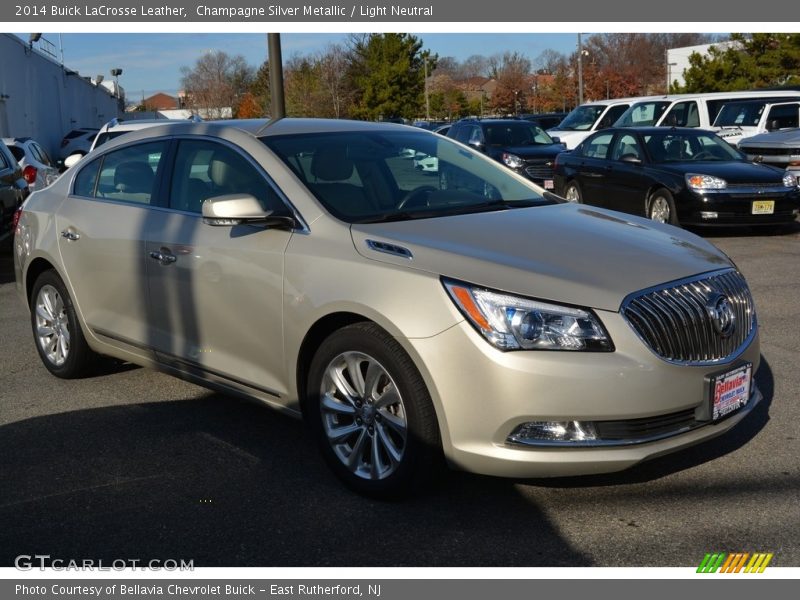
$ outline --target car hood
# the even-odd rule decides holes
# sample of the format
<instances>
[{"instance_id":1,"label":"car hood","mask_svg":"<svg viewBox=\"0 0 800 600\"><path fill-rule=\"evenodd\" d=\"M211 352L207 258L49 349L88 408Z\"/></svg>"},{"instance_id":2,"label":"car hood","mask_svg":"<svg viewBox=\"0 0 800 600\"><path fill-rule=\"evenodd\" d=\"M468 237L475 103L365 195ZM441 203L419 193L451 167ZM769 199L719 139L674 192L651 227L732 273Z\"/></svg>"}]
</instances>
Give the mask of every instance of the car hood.
<instances>
[{"instance_id":1,"label":"car hood","mask_svg":"<svg viewBox=\"0 0 800 600\"><path fill-rule=\"evenodd\" d=\"M546 300L617 312L623 299L632 292L693 275L732 266L725 255L703 239L679 229L612 211L566 203L556 205L398 222L352 225L351 232L356 251L365 257L501 290ZM394 253L398 246L411 252L412 259ZM367 241L389 243L380 250L373 249Z\"/></svg>"},{"instance_id":2,"label":"car hood","mask_svg":"<svg viewBox=\"0 0 800 600\"><path fill-rule=\"evenodd\" d=\"M575 148L576 146L593 132L589 130L567 130L551 129L546 132L552 137L556 137L569 149Z\"/></svg>"},{"instance_id":3,"label":"car hood","mask_svg":"<svg viewBox=\"0 0 800 600\"><path fill-rule=\"evenodd\" d=\"M752 145L756 144L761 147L777 147L779 148L786 147L790 148L800 146L800 129L790 129L760 134L741 140L740 145Z\"/></svg>"},{"instance_id":4,"label":"car hood","mask_svg":"<svg viewBox=\"0 0 800 600\"><path fill-rule=\"evenodd\" d=\"M553 158L558 154L566 150L565 144L556 143L554 144L530 145L519 146L495 147L490 148L492 155L500 155L503 153L509 153L514 154L524 159L537 158Z\"/></svg>"},{"instance_id":5,"label":"car hood","mask_svg":"<svg viewBox=\"0 0 800 600\"><path fill-rule=\"evenodd\" d=\"M681 175L688 173L703 174L721 178L730 183L757 183L782 185L782 180L784 172L768 165L743 161L685 161L687 162L662 163L657 165L657 169L670 173Z\"/></svg>"}]
</instances>

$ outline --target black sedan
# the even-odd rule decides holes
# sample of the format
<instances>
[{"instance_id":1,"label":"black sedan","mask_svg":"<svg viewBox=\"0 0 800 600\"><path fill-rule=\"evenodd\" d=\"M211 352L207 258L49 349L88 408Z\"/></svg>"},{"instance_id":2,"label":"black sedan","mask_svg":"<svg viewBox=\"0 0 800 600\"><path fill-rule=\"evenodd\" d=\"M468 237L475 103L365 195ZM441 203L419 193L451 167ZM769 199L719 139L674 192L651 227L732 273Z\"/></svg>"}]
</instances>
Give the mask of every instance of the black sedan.
<instances>
[{"instance_id":1,"label":"black sedan","mask_svg":"<svg viewBox=\"0 0 800 600\"><path fill-rule=\"evenodd\" d=\"M663 223L700 225L777 224L792 222L800 211L800 190L795 176L774 167L748 162L744 156L713 133L696 128L607 128L587 138L571 152L562 153L557 157L555 171L555 191L565 199L644 216Z\"/></svg>"}]
</instances>

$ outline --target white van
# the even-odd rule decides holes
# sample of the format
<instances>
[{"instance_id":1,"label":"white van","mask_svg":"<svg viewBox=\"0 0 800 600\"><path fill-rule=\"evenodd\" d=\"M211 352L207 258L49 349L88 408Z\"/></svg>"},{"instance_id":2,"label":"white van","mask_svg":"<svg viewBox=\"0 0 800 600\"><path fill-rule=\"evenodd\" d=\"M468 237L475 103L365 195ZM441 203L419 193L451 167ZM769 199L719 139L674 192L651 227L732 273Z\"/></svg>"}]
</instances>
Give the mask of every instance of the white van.
<instances>
[{"instance_id":1,"label":"white van","mask_svg":"<svg viewBox=\"0 0 800 600\"><path fill-rule=\"evenodd\" d=\"M570 149L574 149L578 144L595 131L611 127L619 117L629 109L632 104L656 97L635 97L614 99L584 103L574 109L563 119L559 125L547 131L552 137L556 137Z\"/></svg>"},{"instance_id":2,"label":"white van","mask_svg":"<svg viewBox=\"0 0 800 600\"><path fill-rule=\"evenodd\" d=\"M722 107L713 124L712 129L729 143L733 145L738 145L741 139L763 133L796 128L800 127L800 97L798 100L789 102L772 102L768 99L737 101L726 104Z\"/></svg>"},{"instance_id":3,"label":"white van","mask_svg":"<svg viewBox=\"0 0 800 600\"><path fill-rule=\"evenodd\" d=\"M750 100L768 100L774 103L788 101L800 100L800 90L780 90L772 91L722 92L698 94L680 94L640 99L631 105L613 125L617 127L652 126L670 126L712 128L716 117L725 104Z\"/></svg>"}]
</instances>

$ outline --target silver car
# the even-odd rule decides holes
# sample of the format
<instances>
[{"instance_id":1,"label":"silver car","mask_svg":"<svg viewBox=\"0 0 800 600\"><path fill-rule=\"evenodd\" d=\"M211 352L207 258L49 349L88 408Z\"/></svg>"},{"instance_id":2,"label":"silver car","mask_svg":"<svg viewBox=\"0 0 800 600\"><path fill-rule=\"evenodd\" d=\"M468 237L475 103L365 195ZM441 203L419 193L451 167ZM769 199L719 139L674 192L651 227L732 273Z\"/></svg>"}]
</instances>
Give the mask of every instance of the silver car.
<instances>
[{"instance_id":1,"label":"silver car","mask_svg":"<svg viewBox=\"0 0 800 600\"><path fill-rule=\"evenodd\" d=\"M307 421L329 465L346 484L363 493L382 496L407 492L428 479L442 461L466 471L509 477L563 476L617 471L722 434L744 418L762 398L753 379L760 359L755 307L745 280L722 251L688 232L624 214L567 203L463 144L416 128L380 123L286 119L175 124L133 132L98 148L51 186L26 200L14 241L17 290L30 312L34 341L45 367L56 376L68 378L84 374L97 355L108 355L170 373L227 393L253 398ZM438 160L437 173L421 173L400 152L409 148Z\"/></svg>"}]
</instances>

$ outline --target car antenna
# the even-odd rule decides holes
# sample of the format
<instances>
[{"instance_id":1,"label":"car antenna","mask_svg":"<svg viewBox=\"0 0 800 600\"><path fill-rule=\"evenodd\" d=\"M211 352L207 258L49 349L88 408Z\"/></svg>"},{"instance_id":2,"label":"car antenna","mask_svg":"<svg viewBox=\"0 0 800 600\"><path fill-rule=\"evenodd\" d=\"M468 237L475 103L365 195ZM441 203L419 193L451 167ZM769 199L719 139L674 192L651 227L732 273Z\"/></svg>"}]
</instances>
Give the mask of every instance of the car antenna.
<instances>
[{"instance_id":1,"label":"car antenna","mask_svg":"<svg viewBox=\"0 0 800 600\"><path fill-rule=\"evenodd\" d=\"M283 119L285 117L281 117L276 119L268 119L267 123L260 128L260 129L255 132L255 136L258 136L265 132L269 128Z\"/></svg>"}]
</instances>

